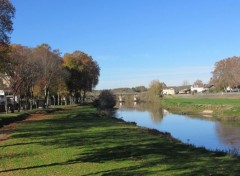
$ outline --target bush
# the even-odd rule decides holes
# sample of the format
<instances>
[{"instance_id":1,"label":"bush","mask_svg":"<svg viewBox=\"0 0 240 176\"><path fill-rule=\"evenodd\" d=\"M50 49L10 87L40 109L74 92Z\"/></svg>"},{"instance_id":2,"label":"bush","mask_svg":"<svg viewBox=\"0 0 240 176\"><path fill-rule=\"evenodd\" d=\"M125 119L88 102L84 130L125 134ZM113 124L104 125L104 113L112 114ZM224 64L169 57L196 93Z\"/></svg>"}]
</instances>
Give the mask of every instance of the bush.
<instances>
[{"instance_id":1,"label":"bush","mask_svg":"<svg viewBox=\"0 0 240 176\"><path fill-rule=\"evenodd\" d=\"M101 109L109 109L113 108L116 104L116 99L112 92L108 90L103 90L100 94L97 101L95 103L96 106Z\"/></svg>"}]
</instances>

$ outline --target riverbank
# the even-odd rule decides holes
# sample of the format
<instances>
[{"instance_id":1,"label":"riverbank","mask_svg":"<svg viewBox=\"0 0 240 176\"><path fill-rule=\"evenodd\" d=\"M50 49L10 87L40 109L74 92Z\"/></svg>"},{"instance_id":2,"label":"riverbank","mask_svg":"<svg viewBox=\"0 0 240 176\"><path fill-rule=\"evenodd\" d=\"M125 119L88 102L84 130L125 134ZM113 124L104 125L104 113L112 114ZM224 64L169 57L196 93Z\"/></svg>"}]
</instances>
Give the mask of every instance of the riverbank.
<instances>
[{"instance_id":1,"label":"riverbank","mask_svg":"<svg viewBox=\"0 0 240 176\"><path fill-rule=\"evenodd\" d=\"M0 143L0 175L101 175L238 175L240 170L240 159L220 152L210 152L204 149L182 144L178 141L171 138L169 134L161 133L157 131L138 127L132 123L127 123L119 119L107 117L100 117L97 113L96 109L88 106L77 107L72 106L47 114L42 114L36 118L31 116L28 120L17 126L9 139Z\"/></svg>"},{"instance_id":2,"label":"riverbank","mask_svg":"<svg viewBox=\"0 0 240 176\"><path fill-rule=\"evenodd\" d=\"M163 98L161 102L164 107L174 113L179 113L191 115L198 115L215 118L221 120L240 120L240 99L234 98L204 98L192 96L186 97L182 97L168 96Z\"/></svg>"}]
</instances>

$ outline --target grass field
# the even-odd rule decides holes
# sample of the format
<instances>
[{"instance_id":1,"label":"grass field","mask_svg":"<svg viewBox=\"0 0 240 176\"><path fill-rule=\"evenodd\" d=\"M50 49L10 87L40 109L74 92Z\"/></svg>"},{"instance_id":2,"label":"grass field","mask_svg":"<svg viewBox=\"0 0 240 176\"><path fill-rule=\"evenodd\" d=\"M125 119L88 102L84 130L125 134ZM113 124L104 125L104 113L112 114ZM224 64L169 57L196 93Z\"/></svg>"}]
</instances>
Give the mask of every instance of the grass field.
<instances>
[{"instance_id":1,"label":"grass field","mask_svg":"<svg viewBox=\"0 0 240 176\"><path fill-rule=\"evenodd\" d=\"M16 127L15 131L8 140L0 143L0 176L16 176L20 175L25 176L42 175L46 176L51 175L82 175L86 176L95 175L180 175L239 175L240 171L240 159L232 156L221 153L208 152L204 149L197 149L191 146L184 145L165 134L142 128L133 125L114 118L103 117L99 117L95 109L88 106L70 107L50 113L38 114L26 121Z\"/></svg>"},{"instance_id":2,"label":"grass field","mask_svg":"<svg viewBox=\"0 0 240 176\"><path fill-rule=\"evenodd\" d=\"M213 116L219 118L217 119L230 120L240 120L240 99L228 98L195 98L193 97L189 98L169 97L168 98L164 98L163 103L164 106L177 113L177 112L189 114L197 114L201 113L205 110L213 110Z\"/></svg>"}]
</instances>

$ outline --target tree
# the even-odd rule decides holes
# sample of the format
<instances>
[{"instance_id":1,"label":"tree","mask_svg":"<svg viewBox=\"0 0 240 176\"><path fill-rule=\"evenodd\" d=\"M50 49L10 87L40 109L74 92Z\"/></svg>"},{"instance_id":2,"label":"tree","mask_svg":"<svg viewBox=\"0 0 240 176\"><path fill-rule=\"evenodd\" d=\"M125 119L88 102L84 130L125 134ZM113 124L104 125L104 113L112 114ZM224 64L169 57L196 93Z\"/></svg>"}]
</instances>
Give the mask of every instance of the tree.
<instances>
[{"instance_id":1,"label":"tree","mask_svg":"<svg viewBox=\"0 0 240 176\"><path fill-rule=\"evenodd\" d=\"M39 66L41 69L41 77L38 79L41 79L37 82L41 83L43 91L44 91L44 100L46 105L48 106L49 104L49 91L51 86L53 86L54 79L55 79L62 68L62 57L61 59L59 50L52 50L50 46L47 44L43 44L34 49L34 56L37 61L38 59L40 64Z\"/></svg>"},{"instance_id":2,"label":"tree","mask_svg":"<svg viewBox=\"0 0 240 176\"><path fill-rule=\"evenodd\" d=\"M9 62L8 67L8 68L5 72L6 74L5 81L7 81L9 86L8 90L10 90L14 97L17 96L20 98L21 95L24 95L25 99L25 105L27 105L29 101L29 98L31 103L32 103L33 96L32 94L32 90L35 83L39 76L39 63L35 62L37 61L33 59L33 49L24 46L18 45L11 45L10 48L11 49L8 55ZM15 101L14 104L15 106Z\"/></svg>"},{"instance_id":3,"label":"tree","mask_svg":"<svg viewBox=\"0 0 240 176\"><path fill-rule=\"evenodd\" d=\"M165 83L161 83L161 82L157 80L153 80L150 85L149 90L148 88L148 93L150 100L151 101L155 101L155 99L160 97L162 94L163 89L165 85Z\"/></svg>"},{"instance_id":4,"label":"tree","mask_svg":"<svg viewBox=\"0 0 240 176\"><path fill-rule=\"evenodd\" d=\"M203 87L204 85L203 81L201 80L196 80L193 84L194 87Z\"/></svg>"},{"instance_id":5,"label":"tree","mask_svg":"<svg viewBox=\"0 0 240 176\"><path fill-rule=\"evenodd\" d=\"M99 96L96 104L98 108L103 109L109 109L113 108L116 104L116 99L114 95L111 91L107 90L103 90L100 94Z\"/></svg>"},{"instance_id":6,"label":"tree","mask_svg":"<svg viewBox=\"0 0 240 176\"><path fill-rule=\"evenodd\" d=\"M79 51L76 51L71 54L65 54L64 57L64 65L70 73L70 77L67 82L67 84L75 102L75 103L79 103L80 101L84 101L86 92L88 91L92 91L92 89L96 86L98 82L98 78L100 74L100 69L96 61L94 61L92 57L83 52Z\"/></svg>"},{"instance_id":7,"label":"tree","mask_svg":"<svg viewBox=\"0 0 240 176\"><path fill-rule=\"evenodd\" d=\"M3 68L5 68L5 65L7 61L6 58L6 56L9 50L8 51L8 46L10 42L9 38L9 34L11 33L13 29L12 24L13 26L12 20L14 17L15 13L15 9L9 0L0 0L0 71L3 71Z\"/></svg>"},{"instance_id":8,"label":"tree","mask_svg":"<svg viewBox=\"0 0 240 176\"><path fill-rule=\"evenodd\" d=\"M66 104L67 95L69 94L68 88L67 87L66 80L69 78L70 74L62 65L62 69L60 70L59 71L52 83L52 85L50 89L51 95L52 93L52 98L54 102L54 105L61 105L62 103L62 98L64 98Z\"/></svg>"},{"instance_id":9,"label":"tree","mask_svg":"<svg viewBox=\"0 0 240 176\"><path fill-rule=\"evenodd\" d=\"M232 58L227 58L219 61L215 63L215 67L213 72L212 73L212 77L210 82L219 90L226 90L228 86L229 87L233 87L238 86L240 85L240 76L239 78L240 72L240 57L230 57Z\"/></svg>"}]
</instances>

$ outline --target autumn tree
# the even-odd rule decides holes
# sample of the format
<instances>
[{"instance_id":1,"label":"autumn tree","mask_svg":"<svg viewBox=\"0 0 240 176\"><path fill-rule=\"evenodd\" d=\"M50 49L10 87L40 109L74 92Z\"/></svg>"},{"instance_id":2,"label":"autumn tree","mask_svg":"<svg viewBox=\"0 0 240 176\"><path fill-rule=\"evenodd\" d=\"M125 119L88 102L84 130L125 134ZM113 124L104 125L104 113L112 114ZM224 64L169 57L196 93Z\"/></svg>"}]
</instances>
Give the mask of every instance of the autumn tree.
<instances>
[{"instance_id":1,"label":"autumn tree","mask_svg":"<svg viewBox=\"0 0 240 176\"><path fill-rule=\"evenodd\" d=\"M18 45L11 45L11 49L8 55L9 62L8 67L8 68L5 73L6 73L6 80L10 86L10 90L13 94L15 96L13 97L18 96L18 98L24 97L25 101L25 105L32 107L33 99L32 91L35 83L39 76L40 71L39 67L39 63L33 58L33 49L24 46Z\"/></svg>"},{"instance_id":2,"label":"autumn tree","mask_svg":"<svg viewBox=\"0 0 240 176\"><path fill-rule=\"evenodd\" d=\"M61 70L62 68L62 57L61 59L59 50L52 50L50 46L47 44L43 44L34 49L34 56L37 61L38 59L40 64L39 66L41 69L41 77L39 78L38 83L40 83L42 87L42 91L44 91L44 100L46 105L49 105L49 92L50 88L53 84L52 85L53 81Z\"/></svg>"},{"instance_id":3,"label":"autumn tree","mask_svg":"<svg viewBox=\"0 0 240 176\"><path fill-rule=\"evenodd\" d=\"M212 73L212 77L210 81L217 89L222 90L226 90L228 86L229 87L239 86L240 84L240 76L239 78L240 72L240 57L230 57L232 58L227 58L219 61L215 63L215 67L213 72Z\"/></svg>"},{"instance_id":4,"label":"autumn tree","mask_svg":"<svg viewBox=\"0 0 240 176\"><path fill-rule=\"evenodd\" d=\"M69 94L68 88L66 82L67 79L69 78L70 74L62 65L62 69L60 70L59 71L52 83L52 86L50 88L50 92L52 96L54 106L55 105L62 105L62 101L64 98L66 104L67 97Z\"/></svg>"},{"instance_id":5,"label":"autumn tree","mask_svg":"<svg viewBox=\"0 0 240 176\"><path fill-rule=\"evenodd\" d=\"M157 80L153 80L150 84L148 91L148 96L150 100L148 101L154 101L158 99L160 97L161 97L164 86L166 86L165 83L161 83L161 82Z\"/></svg>"},{"instance_id":6,"label":"autumn tree","mask_svg":"<svg viewBox=\"0 0 240 176\"><path fill-rule=\"evenodd\" d=\"M83 64L83 68L82 87L83 96L82 97L83 102L85 101L86 93L87 92L91 92L93 88L95 88L98 83L99 79L100 72L100 68L97 63L98 62L94 61L92 57L87 55L88 54L83 54L83 58L82 56L81 59Z\"/></svg>"},{"instance_id":7,"label":"autumn tree","mask_svg":"<svg viewBox=\"0 0 240 176\"><path fill-rule=\"evenodd\" d=\"M12 20L14 17L15 13L15 9L9 0L0 0L0 71L3 72L6 67L5 63L6 64L7 63L6 56L9 50L8 46L10 42L9 37L9 36L13 29L12 24L13 26Z\"/></svg>"},{"instance_id":8,"label":"autumn tree","mask_svg":"<svg viewBox=\"0 0 240 176\"><path fill-rule=\"evenodd\" d=\"M92 91L93 88L97 85L99 76L100 74L100 69L96 61L94 61L92 57L83 52L79 51L76 51L71 54L65 54L64 57L64 65L70 73L70 76L67 82L69 89L75 103L79 103L80 101L84 101L85 97L87 91Z\"/></svg>"}]
</instances>

